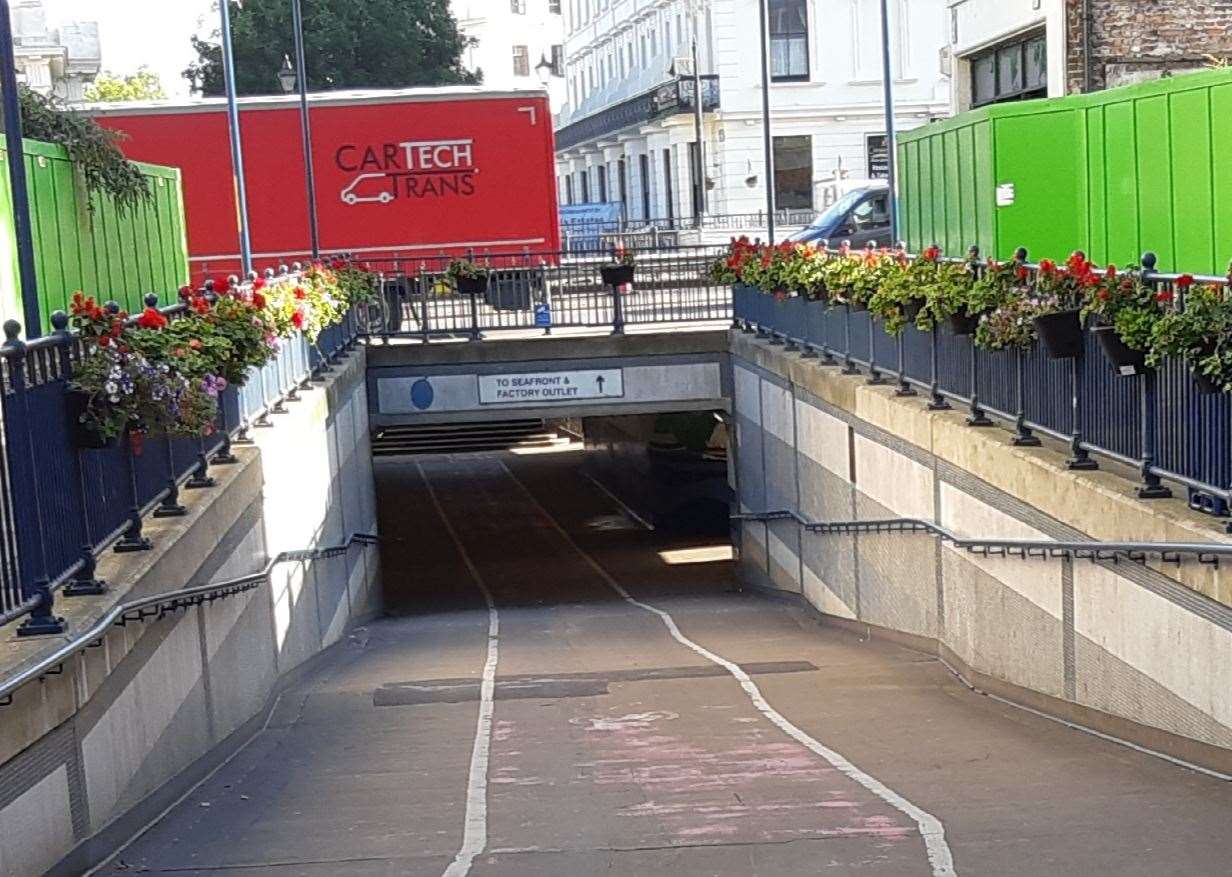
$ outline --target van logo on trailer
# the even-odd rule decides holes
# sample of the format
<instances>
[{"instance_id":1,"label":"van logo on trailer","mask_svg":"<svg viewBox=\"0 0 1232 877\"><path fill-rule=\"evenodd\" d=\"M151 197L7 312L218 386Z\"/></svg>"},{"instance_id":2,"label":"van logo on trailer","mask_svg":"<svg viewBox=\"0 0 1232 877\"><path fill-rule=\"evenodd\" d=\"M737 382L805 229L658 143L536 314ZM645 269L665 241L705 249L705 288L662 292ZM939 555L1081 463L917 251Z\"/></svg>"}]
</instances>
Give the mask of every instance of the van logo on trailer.
<instances>
[{"instance_id":1,"label":"van logo on trailer","mask_svg":"<svg viewBox=\"0 0 1232 877\"><path fill-rule=\"evenodd\" d=\"M341 200L347 205L368 204L388 204L402 198L420 199L445 197L451 195L467 197L475 193L475 176L479 171L475 165L473 139L411 141L364 146L344 143L335 154L335 164L342 172L357 174L340 193Z\"/></svg>"}]
</instances>

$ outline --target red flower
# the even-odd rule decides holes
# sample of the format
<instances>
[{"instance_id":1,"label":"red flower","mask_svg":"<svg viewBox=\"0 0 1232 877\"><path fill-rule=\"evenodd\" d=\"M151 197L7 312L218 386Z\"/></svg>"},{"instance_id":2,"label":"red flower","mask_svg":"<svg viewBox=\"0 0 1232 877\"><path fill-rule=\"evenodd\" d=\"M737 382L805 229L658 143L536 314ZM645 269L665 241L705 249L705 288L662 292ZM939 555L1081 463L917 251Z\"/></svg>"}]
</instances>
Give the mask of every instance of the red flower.
<instances>
[{"instance_id":1,"label":"red flower","mask_svg":"<svg viewBox=\"0 0 1232 877\"><path fill-rule=\"evenodd\" d=\"M137 321L138 325L143 328L156 330L164 328L168 322L167 318L161 314L158 310L152 307L147 307Z\"/></svg>"},{"instance_id":2,"label":"red flower","mask_svg":"<svg viewBox=\"0 0 1232 877\"><path fill-rule=\"evenodd\" d=\"M189 343L189 347L194 350L199 350L202 346L202 342L198 339L192 339Z\"/></svg>"},{"instance_id":3,"label":"red flower","mask_svg":"<svg viewBox=\"0 0 1232 877\"><path fill-rule=\"evenodd\" d=\"M297 329L302 329L305 321L305 316L303 310L297 310L292 316L292 324Z\"/></svg>"},{"instance_id":4,"label":"red flower","mask_svg":"<svg viewBox=\"0 0 1232 877\"><path fill-rule=\"evenodd\" d=\"M267 282L264 278L259 277L252 281L252 289L255 291L259 290L265 287Z\"/></svg>"},{"instance_id":5,"label":"red flower","mask_svg":"<svg viewBox=\"0 0 1232 877\"><path fill-rule=\"evenodd\" d=\"M1039 270L1046 275L1050 275L1056 272L1057 266L1055 262L1048 259L1044 259L1039 264Z\"/></svg>"},{"instance_id":6,"label":"red flower","mask_svg":"<svg viewBox=\"0 0 1232 877\"><path fill-rule=\"evenodd\" d=\"M936 261L940 258L941 252L940 248L934 244L926 249L923 254L924 259L928 261Z\"/></svg>"},{"instance_id":7,"label":"red flower","mask_svg":"<svg viewBox=\"0 0 1232 877\"><path fill-rule=\"evenodd\" d=\"M206 314L209 312L210 308L208 301L202 296L197 296L193 298L191 305L194 311L199 314Z\"/></svg>"},{"instance_id":8,"label":"red flower","mask_svg":"<svg viewBox=\"0 0 1232 877\"><path fill-rule=\"evenodd\" d=\"M1158 302L1166 304L1172 302L1174 298L1174 294L1169 290L1165 289L1160 291L1156 295L1156 299Z\"/></svg>"},{"instance_id":9,"label":"red flower","mask_svg":"<svg viewBox=\"0 0 1232 877\"><path fill-rule=\"evenodd\" d=\"M1110 264L1106 269L1105 274L1106 279L1110 280L1114 280L1117 276L1117 270L1115 266Z\"/></svg>"},{"instance_id":10,"label":"red flower","mask_svg":"<svg viewBox=\"0 0 1232 877\"><path fill-rule=\"evenodd\" d=\"M182 299L188 299L192 296L193 292L192 287L188 285L185 285L179 288L179 297Z\"/></svg>"},{"instance_id":11,"label":"red flower","mask_svg":"<svg viewBox=\"0 0 1232 877\"><path fill-rule=\"evenodd\" d=\"M1194 277L1189 274L1184 274L1175 281L1175 286L1179 289L1183 291L1192 286L1195 281Z\"/></svg>"},{"instance_id":12,"label":"red flower","mask_svg":"<svg viewBox=\"0 0 1232 877\"><path fill-rule=\"evenodd\" d=\"M301 300L305 299L306 295L305 290L301 287L296 287L293 293L295 300Z\"/></svg>"},{"instance_id":13,"label":"red flower","mask_svg":"<svg viewBox=\"0 0 1232 877\"><path fill-rule=\"evenodd\" d=\"M99 345L105 347L110 346L112 340L109 335L104 335L98 338Z\"/></svg>"},{"instance_id":14,"label":"red flower","mask_svg":"<svg viewBox=\"0 0 1232 877\"><path fill-rule=\"evenodd\" d=\"M264 309L266 306L266 299L260 293L254 292L252 298L252 303L255 308L260 309Z\"/></svg>"},{"instance_id":15,"label":"red flower","mask_svg":"<svg viewBox=\"0 0 1232 877\"><path fill-rule=\"evenodd\" d=\"M1029 269L1022 265L1019 265L1016 270L1017 279L1024 282L1028 280L1030 274Z\"/></svg>"}]
</instances>

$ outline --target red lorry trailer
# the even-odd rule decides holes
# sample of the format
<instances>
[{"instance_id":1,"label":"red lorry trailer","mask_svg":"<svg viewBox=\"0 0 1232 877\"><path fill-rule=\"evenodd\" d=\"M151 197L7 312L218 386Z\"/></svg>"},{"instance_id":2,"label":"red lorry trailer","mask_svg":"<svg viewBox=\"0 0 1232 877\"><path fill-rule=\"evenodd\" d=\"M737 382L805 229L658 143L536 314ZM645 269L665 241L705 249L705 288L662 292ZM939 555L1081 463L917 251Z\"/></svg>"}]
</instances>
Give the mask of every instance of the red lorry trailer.
<instances>
[{"instance_id":1,"label":"red lorry trailer","mask_svg":"<svg viewBox=\"0 0 1232 877\"><path fill-rule=\"evenodd\" d=\"M350 253L378 265L397 260L409 270L418 256L557 252L560 247L551 114L546 93L539 91L487 91L472 86L413 90L323 93L309 97L321 247L324 254ZM89 109L101 124L127 135L121 148L132 159L182 168L188 247L193 279L239 271L238 209L224 100L202 99L186 103L100 104ZM240 119L254 266L259 269L306 258L311 251L298 97L242 98Z\"/></svg>"}]
</instances>

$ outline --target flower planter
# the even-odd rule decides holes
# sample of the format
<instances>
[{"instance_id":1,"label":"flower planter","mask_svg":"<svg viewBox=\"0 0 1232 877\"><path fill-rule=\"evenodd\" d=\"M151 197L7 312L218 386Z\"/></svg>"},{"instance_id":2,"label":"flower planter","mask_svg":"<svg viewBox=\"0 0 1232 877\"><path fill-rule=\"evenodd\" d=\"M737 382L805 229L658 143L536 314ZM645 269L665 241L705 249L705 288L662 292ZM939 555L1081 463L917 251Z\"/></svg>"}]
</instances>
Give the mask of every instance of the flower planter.
<instances>
[{"instance_id":1,"label":"flower planter","mask_svg":"<svg viewBox=\"0 0 1232 877\"><path fill-rule=\"evenodd\" d=\"M634 266L630 265L607 265L600 268L601 277L604 284L612 286L618 286L632 283L634 276Z\"/></svg>"},{"instance_id":2,"label":"flower planter","mask_svg":"<svg viewBox=\"0 0 1232 877\"><path fill-rule=\"evenodd\" d=\"M66 413L70 438L76 448L86 450L98 450L116 447L117 437L105 437L89 424L82 422L82 416L86 413L91 398L91 394L76 390L66 390L65 396Z\"/></svg>"},{"instance_id":3,"label":"flower planter","mask_svg":"<svg viewBox=\"0 0 1232 877\"><path fill-rule=\"evenodd\" d=\"M902 305L902 311L904 319L909 323L914 324L926 303L924 298L912 298Z\"/></svg>"},{"instance_id":4,"label":"flower planter","mask_svg":"<svg viewBox=\"0 0 1232 877\"><path fill-rule=\"evenodd\" d=\"M955 336L971 336L975 334L977 328L982 315L979 313L973 315L965 313L956 313L949 315L948 320L949 329Z\"/></svg>"},{"instance_id":5,"label":"flower planter","mask_svg":"<svg viewBox=\"0 0 1232 877\"><path fill-rule=\"evenodd\" d=\"M481 277L468 277L462 276L457 278L456 283L458 292L465 295L480 295L486 292L488 285L488 278L486 275Z\"/></svg>"},{"instance_id":6,"label":"flower planter","mask_svg":"<svg viewBox=\"0 0 1232 877\"><path fill-rule=\"evenodd\" d=\"M1117 374L1124 376L1132 376L1144 374L1147 370L1145 352L1136 350L1125 344L1112 326L1095 326L1090 330L1098 341L1105 356Z\"/></svg>"},{"instance_id":7,"label":"flower planter","mask_svg":"<svg viewBox=\"0 0 1232 877\"><path fill-rule=\"evenodd\" d=\"M1200 394L1207 395L1214 395L1223 392L1223 388L1209 376L1196 370L1191 369L1191 373L1193 377L1196 389Z\"/></svg>"},{"instance_id":8,"label":"flower planter","mask_svg":"<svg viewBox=\"0 0 1232 877\"><path fill-rule=\"evenodd\" d=\"M1079 311L1075 309L1045 315L1034 318L1034 325L1050 359L1071 359L1080 357L1084 350L1084 336Z\"/></svg>"}]
</instances>

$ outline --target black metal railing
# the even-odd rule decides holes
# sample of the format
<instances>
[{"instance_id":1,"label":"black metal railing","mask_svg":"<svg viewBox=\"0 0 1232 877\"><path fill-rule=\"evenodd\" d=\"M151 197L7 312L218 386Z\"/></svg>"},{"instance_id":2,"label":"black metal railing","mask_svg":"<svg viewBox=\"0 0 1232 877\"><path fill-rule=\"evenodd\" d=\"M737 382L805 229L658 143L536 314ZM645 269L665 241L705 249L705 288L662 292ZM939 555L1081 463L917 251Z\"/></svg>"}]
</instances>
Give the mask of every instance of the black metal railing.
<instances>
[{"instance_id":1,"label":"black metal railing","mask_svg":"<svg viewBox=\"0 0 1232 877\"><path fill-rule=\"evenodd\" d=\"M689 216L658 217L647 219L632 219L564 221L561 225L562 248L570 252L591 250L602 247L616 238L641 237L649 238L666 233L693 230L733 232L761 230L767 227L767 212L760 211L747 213L708 214L701 217ZM810 225L821 213L811 209L784 209L775 212L775 223L778 228Z\"/></svg>"},{"instance_id":2,"label":"black metal railing","mask_svg":"<svg viewBox=\"0 0 1232 877\"><path fill-rule=\"evenodd\" d=\"M1226 517L1232 498L1232 400L1227 393L1201 393L1184 361L1172 359L1137 376L1123 376L1108 363L1091 333L1085 331L1083 355L1068 360L1050 359L1039 343L1025 351L989 351L976 346L972 337L956 335L941 326L925 332L909 325L901 336L889 335L869 312L798 297L779 299L741 284L734 288L736 326L843 368L847 374L866 373L870 383L896 382L899 395L920 395L932 411L963 406L969 426L984 427L999 421L1013 429L1015 446L1039 445L1039 434L1067 442L1071 470L1098 469L1097 457L1129 465L1140 472L1139 498L1150 499L1173 495L1165 480L1186 489L1193 509ZM1145 272L1144 282L1183 295L1174 285L1181 275ZM1228 285L1228 278L1200 276L1195 282ZM1155 264L1148 253L1143 264ZM1032 272L1038 266L1022 263Z\"/></svg>"},{"instance_id":3,"label":"black metal railing","mask_svg":"<svg viewBox=\"0 0 1232 877\"><path fill-rule=\"evenodd\" d=\"M247 440L250 427L266 424L358 339L360 321L353 309L340 324L326 328L313 346L300 334L283 340L275 357L264 368L252 370L246 385L228 387L220 396L217 431L208 438L149 437L138 449L126 439L104 449L80 449L75 442L67 398L73 366L83 355L83 342L68 330L68 318L61 312L52 317L54 333L29 343L20 340L21 326L12 320L3 326L7 341L0 349L0 428L4 447L0 467L0 626L22 619L19 635L60 633L64 623L55 615L56 598L102 593L107 585L96 577L97 559L103 551L134 552L152 547L143 530L146 516L173 517L187 514L180 502L181 491L211 488L210 465L235 463L231 443ZM171 320L184 314L184 304L161 310Z\"/></svg>"},{"instance_id":4,"label":"black metal railing","mask_svg":"<svg viewBox=\"0 0 1232 877\"><path fill-rule=\"evenodd\" d=\"M617 334L637 325L731 322L731 287L708 279L707 267L723 252L723 248L699 246L630 250L636 262L632 284L617 286L604 283L601 269L612 261L609 253L526 252L518 255L471 255L475 261L489 266L487 289L481 296L460 294L444 275L451 258L447 256L397 258L366 263L370 269L383 273L385 294L378 316L369 321L368 334L381 337L410 336L424 340L461 335L475 340L501 330L535 330L549 335L553 329L608 328Z\"/></svg>"}]
</instances>

